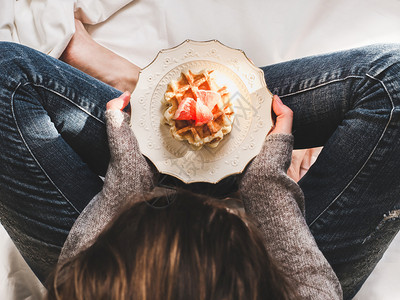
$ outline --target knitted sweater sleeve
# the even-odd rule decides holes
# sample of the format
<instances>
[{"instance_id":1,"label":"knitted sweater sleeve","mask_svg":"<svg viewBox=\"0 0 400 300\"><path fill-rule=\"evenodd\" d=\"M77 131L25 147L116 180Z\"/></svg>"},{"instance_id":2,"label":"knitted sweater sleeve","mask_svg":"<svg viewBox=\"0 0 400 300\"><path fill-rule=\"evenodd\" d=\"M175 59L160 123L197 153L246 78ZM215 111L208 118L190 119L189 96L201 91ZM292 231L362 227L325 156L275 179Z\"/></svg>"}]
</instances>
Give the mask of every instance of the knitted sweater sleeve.
<instances>
[{"instance_id":1,"label":"knitted sweater sleeve","mask_svg":"<svg viewBox=\"0 0 400 300\"><path fill-rule=\"evenodd\" d=\"M125 113L118 111L106 111L106 119L107 129L111 158L105 178L103 188L90 202L81 213L75 222L63 246L59 260L60 261L73 256L90 245L96 237L109 222L124 204L124 200L128 194L140 195L149 191L153 188L155 179L155 168L147 162L140 152L137 141L129 125L129 116Z\"/></svg>"},{"instance_id":2,"label":"knitted sweater sleeve","mask_svg":"<svg viewBox=\"0 0 400 300\"><path fill-rule=\"evenodd\" d=\"M268 136L259 155L249 164L244 173L240 182L240 187L242 198L246 212L257 221L259 228L265 239L267 250L277 262L288 276L291 281L295 283L301 299L342 299L342 291L337 277L318 247L303 217L304 209L304 196L300 188L286 173L289 166L292 152L293 136L284 134L273 134Z\"/></svg>"}]
</instances>

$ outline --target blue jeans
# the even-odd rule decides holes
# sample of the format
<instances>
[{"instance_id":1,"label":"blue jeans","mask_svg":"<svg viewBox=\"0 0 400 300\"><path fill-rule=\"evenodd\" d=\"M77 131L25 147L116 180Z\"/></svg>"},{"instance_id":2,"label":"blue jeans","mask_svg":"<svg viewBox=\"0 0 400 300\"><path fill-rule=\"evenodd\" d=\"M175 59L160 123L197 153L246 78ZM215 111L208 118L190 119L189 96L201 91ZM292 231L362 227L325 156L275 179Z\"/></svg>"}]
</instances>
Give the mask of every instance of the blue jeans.
<instances>
[{"instance_id":1,"label":"blue jeans","mask_svg":"<svg viewBox=\"0 0 400 300\"><path fill-rule=\"evenodd\" d=\"M394 216L400 208L400 133L400 45L378 45L291 61L263 68L267 84L272 92L281 96L282 100L294 111L295 148L324 146L319 158L299 183L306 196L306 219L319 246L337 274L343 286L346 298L351 298L366 279L399 229L400 218ZM2 223L32 269L42 281L54 265L70 228L82 209L102 187L101 175L105 173L109 157L104 120L105 105L108 100L118 96L120 92L52 58L17 44L0 43L0 161L0 214Z\"/></svg>"},{"instance_id":2,"label":"blue jeans","mask_svg":"<svg viewBox=\"0 0 400 300\"><path fill-rule=\"evenodd\" d=\"M90 77L59 61L20 45L0 42L0 212L1 222L27 262L42 282L56 262L62 246L71 227L79 214L94 195L100 191L103 183L99 175L104 175L108 166L109 154L104 119L105 104L108 100L117 97L120 92Z\"/></svg>"}]
</instances>

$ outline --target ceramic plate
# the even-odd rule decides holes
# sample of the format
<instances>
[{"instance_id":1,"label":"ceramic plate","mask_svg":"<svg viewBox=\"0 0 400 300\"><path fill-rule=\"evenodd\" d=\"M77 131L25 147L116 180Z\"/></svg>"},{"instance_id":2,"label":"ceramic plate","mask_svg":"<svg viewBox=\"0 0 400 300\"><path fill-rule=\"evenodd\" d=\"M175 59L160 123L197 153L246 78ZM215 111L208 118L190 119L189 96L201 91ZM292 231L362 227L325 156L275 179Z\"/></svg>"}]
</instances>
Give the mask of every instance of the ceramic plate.
<instances>
[{"instance_id":1,"label":"ceramic plate","mask_svg":"<svg viewBox=\"0 0 400 300\"><path fill-rule=\"evenodd\" d=\"M245 55L243 51L230 48L215 40L204 42L199 42L188 40L173 48L160 51L152 63L141 71L137 85L131 99L132 108L131 127L138 141L141 152L152 161L160 172L174 176L187 183L198 182L206 182L215 183L228 176L242 172L249 161L257 155L260 151L266 136L272 125L271 112L272 95L266 87L263 71L255 66ZM215 77L219 86L227 86L235 112L235 116L231 132L225 136L216 148L204 147L199 150L193 150L186 141L179 141L173 138L168 126L162 122L165 105L162 101L168 84L173 80L177 80L183 72L187 73L189 69L196 74L203 70L214 70Z\"/></svg>"}]
</instances>

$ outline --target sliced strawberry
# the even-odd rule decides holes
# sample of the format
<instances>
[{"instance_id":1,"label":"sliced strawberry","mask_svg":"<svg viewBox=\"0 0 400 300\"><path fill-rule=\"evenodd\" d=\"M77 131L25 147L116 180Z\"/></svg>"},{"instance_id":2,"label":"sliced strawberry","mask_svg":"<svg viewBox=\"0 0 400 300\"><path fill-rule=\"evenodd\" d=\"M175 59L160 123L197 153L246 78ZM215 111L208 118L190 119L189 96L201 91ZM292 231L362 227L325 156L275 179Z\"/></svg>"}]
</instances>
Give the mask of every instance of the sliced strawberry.
<instances>
[{"instance_id":1,"label":"sliced strawberry","mask_svg":"<svg viewBox=\"0 0 400 300\"><path fill-rule=\"evenodd\" d=\"M178 120L195 120L196 118L196 102L193 98L187 97L182 100L179 104L178 108L174 115L173 119Z\"/></svg>"},{"instance_id":2,"label":"sliced strawberry","mask_svg":"<svg viewBox=\"0 0 400 300\"><path fill-rule=\"evenodd\" d=\"M196 121L195 125L198 126L202 125L207 123L213 119L213 115L210 109L205 105L204 105L202 101L197 101L196 104Z\"/></svg>"},{"instance_id":3,"label":"sliced strawberry","mask_svg":"<svg viewBox=\"0 0 400 300\"><path fill-rule=\"evenodd\" d=\"M215 107L215 106L221 99L221 97L219 93L214 91L208 90L198 90L196 93L197 101L199 101L199 100L211 110Z\"/></svg>"}]
</instances>

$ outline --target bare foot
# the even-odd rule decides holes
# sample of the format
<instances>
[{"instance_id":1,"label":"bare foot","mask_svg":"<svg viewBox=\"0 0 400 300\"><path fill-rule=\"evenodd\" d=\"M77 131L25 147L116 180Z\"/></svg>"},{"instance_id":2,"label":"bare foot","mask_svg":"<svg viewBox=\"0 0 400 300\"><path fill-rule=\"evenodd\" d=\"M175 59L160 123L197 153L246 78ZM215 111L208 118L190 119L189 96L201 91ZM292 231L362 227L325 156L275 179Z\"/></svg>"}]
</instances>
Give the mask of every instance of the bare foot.
<instances>
[{"instance_id":1,"label":"bare foot","mask_svg":"<svg viewBox=\"0 0 400 300\"><path fill-rule=\"evenodd\" d=\"M122 91L133 91L136 85L140 69L140 68L127 60L99 44L93 40L79 20L75 20L75 25L76 31L70 42L59 59L82 71Z\"/></svg>"}]
</instances>

